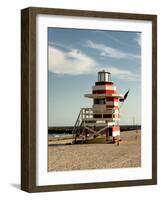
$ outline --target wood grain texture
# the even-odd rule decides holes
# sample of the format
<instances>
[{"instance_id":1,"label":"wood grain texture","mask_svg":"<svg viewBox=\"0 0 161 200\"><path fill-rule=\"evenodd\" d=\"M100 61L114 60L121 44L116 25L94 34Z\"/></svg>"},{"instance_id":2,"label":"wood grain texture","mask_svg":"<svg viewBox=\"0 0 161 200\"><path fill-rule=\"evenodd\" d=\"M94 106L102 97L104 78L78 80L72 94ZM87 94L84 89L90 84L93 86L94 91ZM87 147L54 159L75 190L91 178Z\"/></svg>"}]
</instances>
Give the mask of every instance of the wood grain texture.
<instances>
[{"instance_id":1,"label":"wood grain texture","mask_svg":"<svg viewBox=\"0 0 161 200\"><path fill-rule=\"evenodd\" d=\"M155 184L157 184L157 16L153 16L152 23L152 98L153 96L152 101L152 178Z\"/></svg>"},{"instance_id":2,"label":"wood grain texture","mask_svg":"<svg viewBox=\"0 0 161 200\"><path fill-rule=\"evenodd\" d=\"M21 13L21 189L28 192L37 192L54 191L67 190L90 189L98 188L115 187L133 186L140 185L151 185L157 183L157 15L134 14L124 13L102 12L93 11L71 10L58 9L46 8L37 8L31 7L22 10ZM59 185L40 186L36 186L36 16L39 14L57 15L70 16L89 17L121 19L136 20L147 20L152 21L152 86L153 90L152 109L152 132L153 136L152 141L152 179L144 180L139 180L106 182L77 184Z\"/></svg>"},{"instance_id":3,"label":"wood grain texture","mask_svg":"<svg viewBox=\"0 0 161 200\"><path fill-rule=\"evenodd\" d=\"M29 186L29 167L28 169L29 161L29 151L28 153L29 147L29 141L28 137L29 129L29 100L28 102L29 96L29 67L28 69L29 63L29 47L28 43L29 35L29 13L24 10L21 14L21 189L28 191L27 187Z\"/></svg>"},{"instance_id":4,"label":"wood grain texture","mask_svg":"<svg viewBox=\"0 0 161 200\"><path fill-rule=\"evenodd\" d=\"M21 189L28 191L32 191L36 184L36 39L35 31L36 27L35 22L36 17L30 12L30 9L26 9L21 12Z\"/></svg>"}]
</instances>

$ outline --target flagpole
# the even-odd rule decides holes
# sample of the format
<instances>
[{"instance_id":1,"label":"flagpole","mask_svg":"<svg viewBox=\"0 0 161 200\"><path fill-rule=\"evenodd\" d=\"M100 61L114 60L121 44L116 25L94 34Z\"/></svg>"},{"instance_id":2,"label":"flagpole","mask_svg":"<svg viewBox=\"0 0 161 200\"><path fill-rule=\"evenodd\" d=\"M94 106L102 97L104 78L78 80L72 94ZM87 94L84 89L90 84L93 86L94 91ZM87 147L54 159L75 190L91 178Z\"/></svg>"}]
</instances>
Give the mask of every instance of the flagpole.
<instances>
[{"instance_id":1,"label":"flagpole","mask_svg":"<svg viewBox=\"0 0 161 200\"><path fill-rule=\"evenodd\" d=\"M124 98L125 99L121 102L122 104L120 106L120 110L122 108L124 101L125 100L126 100L128 94L130 90L130 89L125 93Z\"/></svg>"},{"instance_id":2,"label":"flagpole","mask_svg":"<svg viewBox=\"0 0 161 200\"><path fill-rule=\"evenodd\" d=\"M124 102L121 102L120 109L122 108Z\"/></svg>"}]
</instances>

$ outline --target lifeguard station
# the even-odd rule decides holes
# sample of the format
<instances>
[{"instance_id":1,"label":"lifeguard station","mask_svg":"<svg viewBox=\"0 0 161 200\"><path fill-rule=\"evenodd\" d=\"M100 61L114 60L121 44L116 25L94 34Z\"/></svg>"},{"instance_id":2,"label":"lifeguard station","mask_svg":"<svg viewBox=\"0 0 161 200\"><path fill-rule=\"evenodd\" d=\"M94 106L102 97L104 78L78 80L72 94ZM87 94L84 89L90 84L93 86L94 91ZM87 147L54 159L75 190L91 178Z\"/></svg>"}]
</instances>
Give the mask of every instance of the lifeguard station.
<instances>
[{"instance_id":1,"label":"lifeguard station","mask_svg":"<svg viewBox=\"0 0 161 200\"><path fill-rule=\"evenodd\" d=\"M90 136L96 137L101 134L105 134L106 136L106 141L114 141L119 138L120 134L120 128L118 124L119 120L120 120L119 107L119 99L124 97L123 96L123 95L117 93L117 91L116 87L112 81L111 80L111 73L103 70L103 71L98 72L98 81L96 81L94 86L92 88L92 93L90 94L85 94L84 96L92 99L93 106L90 108L81 108L80 112L78 116L74 127L72 132L75 138L74 143L78 138L82 138L82 142L83 141L87 140L87 137Z\"/></svg>"}]
</instances>

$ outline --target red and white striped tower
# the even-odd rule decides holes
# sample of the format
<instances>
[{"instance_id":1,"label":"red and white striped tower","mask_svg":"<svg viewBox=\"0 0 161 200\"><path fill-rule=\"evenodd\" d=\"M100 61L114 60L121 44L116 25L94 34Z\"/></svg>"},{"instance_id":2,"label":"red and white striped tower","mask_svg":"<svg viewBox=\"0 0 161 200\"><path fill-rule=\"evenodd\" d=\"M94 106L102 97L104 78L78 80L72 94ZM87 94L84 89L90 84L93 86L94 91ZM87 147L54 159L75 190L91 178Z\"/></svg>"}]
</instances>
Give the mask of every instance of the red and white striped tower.
<instances>
[{"instance_id":1,"label":"red and white striped tower","mask_svg":"<svg viewBox=\"0 0 161 200\"><path fill-rule=\"evenodd\" d=\"M124 95L118 94L115 84L111 81L111 73L103 70L103 71L98 72L98 80L92 88L92 94L85 94L85 97L92 98L93 100L92 114L93 113L92 117L90 117L90 120L86 120L86 125L87 127L91 126L91 122L93 122L93 125L100 128L105 127L104 131L106 131L106 136L108 136L108 138L112 138L115 139L115 137L120 135L120 128L118 125L118 121L120 120L119 107L119 99L124 97L122 96Z\"/></svg>"}]
</instances>

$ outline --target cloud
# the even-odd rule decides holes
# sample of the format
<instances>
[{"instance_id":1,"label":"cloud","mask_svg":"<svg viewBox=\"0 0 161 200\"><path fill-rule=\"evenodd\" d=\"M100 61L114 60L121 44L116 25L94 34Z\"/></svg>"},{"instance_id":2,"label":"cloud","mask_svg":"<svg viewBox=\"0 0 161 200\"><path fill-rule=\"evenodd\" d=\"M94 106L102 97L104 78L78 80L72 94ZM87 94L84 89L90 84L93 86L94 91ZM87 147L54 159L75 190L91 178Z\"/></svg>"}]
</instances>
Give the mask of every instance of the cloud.
<instances>
[{"instance_id":1,"label":"cloud","mask_svg":"<svg viewBox=\"0 0 161 200\"><path fill-rule=\"evenodd\" d=\"M111 34L109 32L105 31L92 31L95 33L99 33L99 35L102 34L107 37L111 40L111 39L116 43L120 45L128 47L133 48L133 45L128 43L129 42L124 42Z\"/></svg>"},{"instance_id":2,"label":"cloud","mask_svg":"<svg viewBox=\"0 0 161 200\"><path fill-rule=\"evenodd\" d=\"M67 51L72 50L72 46L71 48L69 44L68 46L64 44L51 41L49 41L48 44L50 47L53 47Z\"/></svg>"},{"instance_id":3,"label":"cloud","mask_svg":"<svg viewBox=\"0 0 161 200\"><path fill-rule=\"evenodd\" d=\"M51 46L49 46L49 71L52 72L56 73L60 75L66 75L64 74L73 75L92 74L96 75L98 71L104 70L112 73L112 76L114 76L118 79L129 81L135 81L139 80L139 75L128 70L121 69L115 66L103 66L103 67L92 58L85 54L81 51L77 49L70 49L67 51L62 50L58 48Z\"/></svg>"},{"instance_id":4,"label":"cloud","mask_svg":"<svg viewBox=\"0 0 161 200\"><path fill-rule=\"evenodd\" d=\"M141 34L140 33L136 33L136 38L135 36L134 40L140 48L141 46Z\"/></svg>"},{"instance_id":5,"label":"cloud","mask_svg":"<svg viewBox=\"0 0 161 200\"><path fill-rule=\"evenodd\" d=\"M138 55L133 54L124 52L118 49L110 47L106 45L99 43L94 42L90 40L89 39L86 43L86 45L88 48L92 48L98 51L99 51L101 56L106 57L106 56L109 57L119 59L133 59L140 58L140 56Z\"/></svg>"},{"instance_id":6,"label":"cloud","mask_svg":"<svg viewBox=\"0 0 161 200\"><path fill-rule=\"evenodd\" d=\"M138 73L135 73L131 71L127 70L120 69L116 67L110 66L112 67L108 67L110 72L111 72L112 75L117 77L119 79L129 81L138 81L140 79L140 75L139 77Z\"/></svg>"},{"instance_id":7,"label":"cloud","mask_svg":"<svg viewBox=\"0 0 161 200\"><path fill-rule=\"evenodd\" d=\"M96 64L95 60L85 54L79 50L75 49L71 49L68 51L64 51L54 47L50 46L49 47L49 69L52 73L53 72L60 74L68 74L75 75L86 74L90 74L96 71Z\"/></svg>"}]
</instances>

